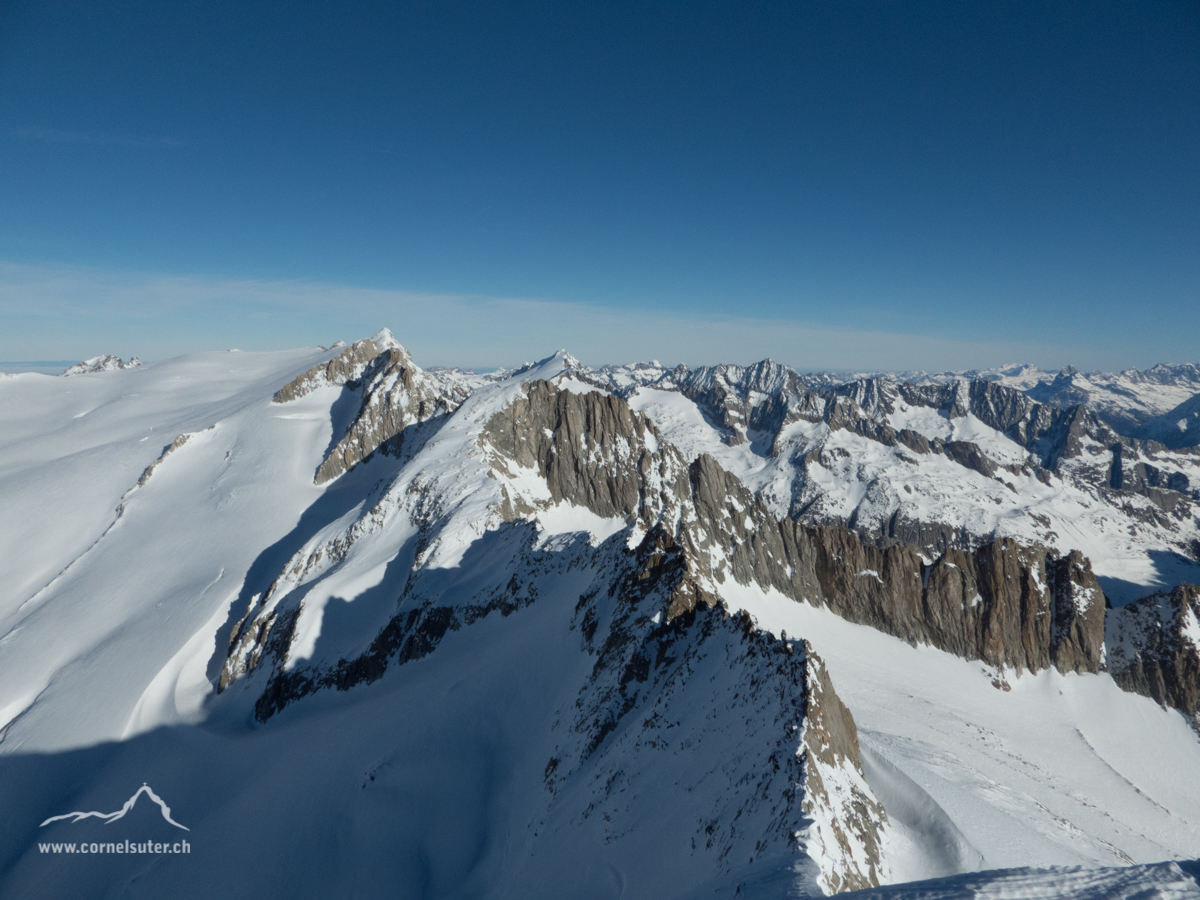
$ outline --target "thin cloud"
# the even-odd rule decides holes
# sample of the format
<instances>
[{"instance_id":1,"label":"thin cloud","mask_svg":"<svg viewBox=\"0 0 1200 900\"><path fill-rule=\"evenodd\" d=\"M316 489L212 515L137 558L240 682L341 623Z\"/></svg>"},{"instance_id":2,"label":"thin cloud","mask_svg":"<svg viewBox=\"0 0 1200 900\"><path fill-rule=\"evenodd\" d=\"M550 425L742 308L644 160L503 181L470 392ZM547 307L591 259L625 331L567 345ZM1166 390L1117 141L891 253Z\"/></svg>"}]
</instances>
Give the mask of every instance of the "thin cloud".
<instances>
[{"instance_id":1,"label":"thin cloud","mask_svg":"<svg viewBox=\"0 0 1200 900\"><path fill-rule=\"evenodd\" d=\"M15 359L94 356L98 353L135 354L146 359L231 347L270 350L354 340L389 326L421 364L490 368L543 358L562 346L590 365L653 359L669 364L748 363L768 357L803 370L935 370L977 368L1021 361L1055 368L1070 360L1089 367L1113 368L1136 361L1104 359L1096 348L1038 341L1020 342L967 341L939 335L840 329L796 321L735 316L701 317L670 309L650 310L540 299L425 294L297 280L245 280L166 275L72 267L40 267L0 262L0 355Z\"/></svg>"},{"instance_id":2,"label":"thin cloud","mask_svg":"<svg viewBox=\"0 0 1200 900\"><path fill-rule=\"evenodd\" d=\"M184 142L173 138L150 136L137 136L97 132L76 132L37 127L17 129L13 132L17 137L46 143L113 146L144 148L172 148L184 146Z\"/></svg>"}]
</instances>

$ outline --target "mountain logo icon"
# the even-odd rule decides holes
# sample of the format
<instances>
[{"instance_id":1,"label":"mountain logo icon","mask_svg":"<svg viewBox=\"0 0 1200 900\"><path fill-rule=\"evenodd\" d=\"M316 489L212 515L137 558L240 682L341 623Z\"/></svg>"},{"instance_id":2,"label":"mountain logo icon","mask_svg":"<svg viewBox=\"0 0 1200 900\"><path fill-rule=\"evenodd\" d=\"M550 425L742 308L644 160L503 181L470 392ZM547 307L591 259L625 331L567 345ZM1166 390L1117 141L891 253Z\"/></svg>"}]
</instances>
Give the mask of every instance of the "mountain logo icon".
<instances>
[{"instance_id":1,"label":"mountain logo icon","mask_svg":"<svg viewBox=\"0 0 1200 900\"><path fill-rule=\"evenodd\" d=\"M170 809L160 796L156 793L145 783L132 795L119 810L111 813L103 813L94 811L84 812L73 812L52 817L42 822L40 827L44 827L53 822L63 820L69 820L73 823L89 818L99 818L105 820L105 824L109 824L125 816L134 806L141 795L145 794L160 807L164 819L173 826L186 830L190 829L174 820L170 814Z\"/></svg>"}]
</instances>

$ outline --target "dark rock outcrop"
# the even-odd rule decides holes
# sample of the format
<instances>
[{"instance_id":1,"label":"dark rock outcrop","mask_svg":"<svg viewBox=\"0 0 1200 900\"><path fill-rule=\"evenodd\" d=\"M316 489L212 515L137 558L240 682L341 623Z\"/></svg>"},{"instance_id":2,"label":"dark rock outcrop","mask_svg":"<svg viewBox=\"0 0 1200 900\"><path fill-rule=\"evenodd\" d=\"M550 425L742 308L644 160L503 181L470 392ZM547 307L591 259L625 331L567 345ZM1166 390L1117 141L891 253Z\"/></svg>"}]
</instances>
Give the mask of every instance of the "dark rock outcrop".
<instances>
[{"instance_id":1,"label":"dark rock outcrop","mask_svg":"<svg viewBox=\"0 0 1200 900\"><path fill-rule=\"evenodd\" d=\"M1200 729L1200 586L1181 584L1168 593L1157 593L1110 611L1107 629L1107 663L1111 675L1123 689L1150 697L1161 704L1179 709Z\"/></svg>"},{"instance_id":2,"label":"dark rock outcrop","mask_svg":"<svg viewBox=\"0 0 1200 900\"><path fill-rule=\"evenodd\" d=\"M159 457L156 459L145 469L137 482L137 486L141 487L146 485L157 468L168 456L181 447L190 439L191 435L186 433L178 435L169 445L164 447Z\"/></svg>"},{"instance_id":3,"label":"dark rock outcrop","mask_svg":"<svg viewBox=\"0 0 1200 900\"><path fill-rule=\"evenodd\" d=\"M1105 599L1086 559L1076 552L1062 558L1043 547L1026 547L1002 538L970 552L950 548L929 567L912 547L878 547L837 526L811 526L775 518L757 498L709 455L701 455L681 472L681 458L663 441L654 425L614 396L597 393L576 394L539 381L488 424L485 434L497 450L545 476L555 499L565 499L605 517L618 516L654 521L658 511L682 504L682 527L673 533L659 530L654 539L660 553L680 546L687 562L668 615L676 615L716 598L725 578L775 589L795 599L829 607L843 617L910 641L927 643L957 655L1015 669L1099 672L1102 662Z\"/></svg>"},{"instance_id":4,"label":"dark rock outcrop","mask_svg":"<svg viewBox=\"0 0 1200 900\"><path fill-rule=\"evenodd\" d=\"M328 362L314 367L291 381L274 395L273 402L284 403L296 400L321 387L338 386L361 395L358 408L342 436L330 447L315 476L315 484L324 484L342 475L377 452L394 456L400 455L407 429L455 409L468 396L464 390L446 387L428 376L414 363L406 349L395 341L390 332L384 330L373 337L355 342Z\"/></svg>"},{"instance_id":5,"label":"dark rock outcrop","mask_svg":"<svg viewBox=\"0 0 1200 900\"><path fill-rule=\"evenodd\" d=\"M346 385L361 392L362 397L359 409L343 436L330 450L316 473L315 483L324 484L343 474L378 451L388 455L399 456L406 430L433 417L446 414L462 400L443 396L438 390L436 384L417 368L404 347L394 347L383 352L371 361L357 382Z\"/></svg>"},{"instance_id":6,"label":"dark rock outcrop","mask_svg":"<svg viewBox=\"0 0 1200 900\"><path fill-rule=\"evenodd\" d=\"M863 848L864 862L856 867L846 867L825 877L822 886L830 895L878 886L884 871L880 842L881 828L888 820L886 812L868 789L862 768L857 729L853 716L835 692L824 663L808 641L804 641L805 667L804 693L806 725L804 748L806 768L804 812L814 818L820 816L822 808L834 808L837 790L826 783L832 772L849 788L849 801L840 815L824 826L810 828L809 840L822 842L825 854L851 860L857 856L855 846Z\"/></svg>"},{"instance_id":7,"label":"dark rock outcrop","mask_svg":"<svg viewBox=\"0 0 1200 900\"><path fill-rule=\"evenodd\" d=\"M1055 666L1064 671L1099 672L1103 661L1105 600L1086 559L1076 552L1061 558L1045 548L999 539L972 551L950 548L930 565L908 545L878 546L841 527L804 525L791 519L779 520L734 476L705 454L688 464L647 419L616 396L594 392L580 394L545 382L533 382L510 404L486 422L479 443L493 454L492 475L504 485L510 465L538 472L554 500L584 507L605 518L620 518L645 532L634 555L630 592L670 584L664 599L666 622L721 603L722 586L730 580L776 590L797 601L826 606L848 620L999 667L1035 671ZM360 659L344 661L321 673L282 670L288 645L283 612L272 627L266 603L254 618L237 626L227 667L231 679L272 658L276 674L260 703L259 716L268 717L290 699L321 687L345 688L378 677L389 662L420 658L446 633L464 625L467 612L413 607L392 621ZM297 561L295 577L345 553L344 541ZM502 488L504 520L516 521L536 511ZM521 606L516 596L493 598L501 612ZM471 616L488 614L490 600Z\"/></svg>"},{"instance_id":8,"label":"dark rock outcrop","mask_svg":"<svg viewBox=\"0 0 1200 900\"><path fill-rule=\"evenodd\" d=\"M579 804L578 786L583 778L591 786L586 807L574 809L572 822L601 821L608 841L636 833L629 800L643 790L659 790L662 777L729 785L728 801L692 810L689 791L677 798L683 852L716 861L719 878L749 858L756 867L788 873L804 870L828 893L873 887L888 879L880 842L888 816L864 780L854 717L837 695L824 665L808 643L777 638L755 627L745 613L732 615L711 595L693 595L686 550L657 527L630 551L619 538L594 549L581 540L562 552L547 554L533 548L529 523L510 523L486 540L523 547L509 568L476 572L472 596L446 595L437 573L416 576L399 599L399 612L361 656L326 668L275 669L254 708L257 719L267 721L294 701L322 689L347 690L379 679L390 667L414 663L435 652L456 633L497 613L504 618L535 603L562 600L558 582L580 584L576 571L594 572L574 606L570 627L591 673L553 718L554 752L544 765L547 817L564 804ZM289 625L284 620L264 646L267 658L281 659ZM704 775L679 775L691 765ZM675 616L662 615L672 605L682 610Z\"/></svg>"},{"instance_id":9,"label":"dark rock outcrop","mask_svg":"<svg viewBox=\"0 0 1200 900\"><path fill-rule=\"evenodd\" d=\"M377 346L374 339L363 339L346 348L327 362L313 367L295 378L274 394L273 403L287 403L298 399L321 387L330 386L342 386L357 380L371 362L379 356L382 348Z\"/></svg>"},{"instance_id":10,"label":"dark rock outcrop","mask_svg":"<svg viewBox=\"0 0 1200 900\"><path fill-rule=\"evenodd\" d=\"M585 507L603 517L628 516L639 510L645 476L654 462L647 446L647 435L656 444L658 432L645 417L635 412L620 398L600 392L577 393L557 388L545 381L532 382L524 395L489 420L482 436L503 458L525 468L535 468L545 480L555 503L563 500Z\"/></svg>"},{"instance_id":11,"label":"dark rock outcrop","mask_svg":"<svg viewBox=\"0 0 1200 900\"><path fill-rule=\"evenodd\" d=\"M797 600L826 606L843 617L910 641L927 643L968 659L979 659L993 665L1037 671L1054 665L1065 671L1099 672L1102 663L1105 599L1086 559L1076 552L1062 559L1043 547L1026 547L1002 538L970 552L951 548L928 567L913 548L897 545L883 548L863 542L853 533L835 526L806 526L791 520L778 521L732 476L709 457L703 455L690 465L692 504L698 519L696 530L683 534L703 569L706 556L727 561L713 573L718 583L726 573L738 581L775 589Z\"/></svg>"}]
</instances>

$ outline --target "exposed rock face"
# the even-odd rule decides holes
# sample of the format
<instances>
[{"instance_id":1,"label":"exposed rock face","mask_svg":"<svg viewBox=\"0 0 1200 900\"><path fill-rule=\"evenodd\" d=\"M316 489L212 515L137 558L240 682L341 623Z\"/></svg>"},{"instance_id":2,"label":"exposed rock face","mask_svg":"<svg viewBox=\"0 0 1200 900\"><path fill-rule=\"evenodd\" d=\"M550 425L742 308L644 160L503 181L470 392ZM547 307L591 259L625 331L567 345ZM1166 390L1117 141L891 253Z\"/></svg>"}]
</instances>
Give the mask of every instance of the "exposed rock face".
<instances>
[{"instance_id":1,"label":"exposed rock face","mask_svg":"<svg viewBox=\"0 0 1200 900\"><path fill-rule=\"evenodd\" d=\"M441 395L432 381L414 365L406 350L402 347L388 349L372 361L355 387L363 393L360 409L344 435L330 451L316 473L316 484L323 484L346 472L378 450L386 454L399 455L407 427L448 412L462 402Z\"/></svg>"},{"instance_id":2,"label":"exposed rock face","mask_svg":"<svg viewBox=\"0 0 1200 900\"><path fill-rule=\"evenodd\" d=\"M772 587L795 599L829 607L843 617L911 641L924 642L969 659L980 659L993 665L1036 671L1056 665L1066 671L1099 672L1102 660L1105 600L1086 559L1075 553L1061 560L1042 547L1024 547L1009 539L1000 539L970 552L950 548L929 567L912 548L896 545L884 549L864 542L846 530L830 526L805 526L790 520L777 521L736 480L705 455L691 465L696 510L705 532L728 561L728 573L740 582ZM718 580L725 567L716 565Z\"/></svg>"},{"instance_id":3,"label":"exposed rock face","mask_svg":"<svg viewBox=\"0 0 1200 900\"><path fill-rule=\"evenodd\" d=\"M1002 539L969 552L951 548L928 567L914 549L898 545L880 548L836 526L809 526L776 517L737 479L706 454L687 464L650 421L613 395L565 390L537 380L485 423L477 441L491 454L491 477L501 483L500 518L515 522L538 510L509 487L509 463L543 478L552 500L582 507L606 519L617 518L641 530L636 581L660 585L669 580L664 609L668 621L720 603L721 586L729 579L778 591L798 601L824 605L845 618L913 642L923 642L964 657L1014 669L1098 672L1102 666L1105 600L1086 560L1076 552L1061 559L1045 549ZM357 660L346 659L324 672L284 671L298 607L277 607L275 597L341 560L349 548L382 513L376 510L344 535L297 558L233 632L221 688L269 659L276 674L260 701L259 717L266 718L296 697L323 687L344 688L379 677L391 659L413 660L428 652L447 631L496 609L517 608L510 599L494 599L466 613L416 609L394 619ZM432 534L416 539L421 547L435 539ZM404 502L419 502L409 488Z\"/></svg>"},{"instance_id":4,"label":"exposed rock face","mask_svg":"<svg viewBox=\"0 0 1200 900\"><path fill-rule=\"evenodd\" d=\"M399 455L407 428L453 410L466 398L466 392L454 386L449 391L414 364L407 350L385 329L372 338L356 342L327 363L314 367L287 384L274 395L273 402L284 403L298 399L322 386L339 386L361 395L359 407L343 436L330 448L315 477L315 484L324 484L347 472L378 451L386 455Z\"/></svg>"},{"instance_id":5,"label":"exposed rock face","mask_svg":"<svg viewBox=\"0 0 1200 900\"><path fill-rule=\"evenodd\" d=\"M535 468L546 482L555 503L564 500L587 508L601 517L628 516L639 509L644 479L652 464L652 454L646 444L657 445L656 430L644 416L634 413L621 398L598 392L580 394L560 389L544 381L530 383L527 394L491 418L484 429L484 439L505 458L524 468Z\"/></svg>"},{"instance_id":6,"label":"exposed rock face","mask_svg":"<svg viewBox=\"0 0 1200 900\"><path fill-rule=\"evenodd\" d=\"M1072 551L1067 557L1054 560L1047 568L1052 596L1053 621L1051 636L1051 663L1061 671L1095 672L1104 665L1105 657L1104 645L1107 603L1090 567L1090 562L1078 551Z\"/></svg>"},{"instance_id":7,"label":"exposed rock face","mask_svg":"<svg viewBox=\"0 0 1200 900\"><path fill-rule=\"evenodd\" d=\"M1110 612L1107 628L1107 658L1109 671L1120 686L1126 690L1150 697L1162 704L1180 709L1200 730L1200 587L1183 583L1168 593L1156 593Z\"/></svg>"},{"instance_id":8,"label":"exposed rock face","mask_svg":"<svg viewBox=\"0 0 1200 900\"><path fill-rule=\"evenodd\" d=\"M835 693L824 663L805 640L805 675L806 727L803 741L806 766L804 811L813 821L808 833L809 839L815 846L808 854L845 861L817 880L828 895L878 886L887 877L880 846L880 830L889 821L886 813L867 785L862 768L856 724L850 712Z\"/></svg>"},{"instance_id":9,"label":"exposed rock face","mask_svg":"<svg viewBox=\"0 0 1200 900\"><path fill-rule=\"evenodd\" d=\"M416 663L486 618L494 622L569 598L580 648L593 659L591 674L554 719L555 748L544 768L550 811L580 826L601 815L605 839L622 840L632 832L621 791L634 791L678 768L666 753L676 739L667 728L693 698L722 711L703 740L729 735L725 711L733 710L755 729L768 720L805 729L786 741L775 731L756 731L737 767L761 777L722 814L696 817L694 844L721 859L736 853L779 860L798 846L819 866L819 882L828 892L867 887L885 878L877 831L884 815L862 776L855 726L813 651L760 633L746 614L730 615L722 597L729 584L756 584L897 636L1004 668L1097 672L1104 666L1105 600L1085 558L1000 539L971 550L950 547L929 565L911 546L877 546L840 527L808 525L772 515L763 501L707 454L688 462L649 419L614 396L533 380L484 415L478 407L440 430L437 442L457 440L453 475L400 478L355 524L305 548L232 630L222 689L243 678L256 694L255 715L264 722L307 694L374 682L391 667ZM297 654L305 590L342 566L360 542L381 541L402 525L411 529L403 547L362 552L411 567L397 580L395 609L376 633L339 658ZM1172 642L1141 629L1137 653L1123 656L1118 683L1195 711L1197 660L1189 634L1200 634L1194 592L1160 634L1181 636ZM581 508L617 526L600 545L558 531L546 550L533 523L552 506ZM426 564L459 509L468 511L474 528L467 553L437 567ZM581 813L565 788L585 774L604 789ZM736 685L709 699L713 671ZM415 468L424 471L443 451L435 441ZM743 821L756 821L751 852Z\"/></svg>"},{"instance_id":10,"label":"exposed rock face","mask_svg":"<svg viewBox=\"0 0 1200 900\"><path fill-rule=\"evenodd\" d=\"M900 546L877 548L836 527L814 527L777 519L732 475L706 454L687 466L647 418L631 411L621 399L600 393L578 394L535 381L525 396L491 419L484 434L498 450L545 477L555 500L565 499L605 517L639 518L651 522L678 516L684 527L654 538L660 543L685 547L688 571L667 614L674 616L700 602L713 602L725 578L777 589L789 597L828 606L842 616L909 640L929 643L954 654L1000 666L1036 671L1056 665L1066 671L1100 671L1104 637L1104 598L1086 560L1076 552L1061 560L1043 548L1025 548L1005 538L968 553L952 549L928 568L912 549Z\"/></svg>"},{"instance_id":11,"label":"exposed rock face","mask_svg":"<svg viewBox=\"0 0 1200 900\"><path fill-rule=\"evenodd\" d=\"M145 486L155 470L168 456L181 447L190 439L191 435L186 433L179 435L168 445L164 448L159 457L144 470L137 483L138 487Z\"/></svg>"},{"instance_id":12,"label":"exposed rock face","mask_svg":"<svg viewBox=\"0 0 1200 900\"><path fill-rule=\"evenodd\" d=\"M384 351L399 346L385 329L372 338L360 340L345 349L328 362L313 367L300 375L276 392L272 402L286 403L300 398L321 387L330 386L343 386L360 378L368 365Z\"/></svg>"},{"instance_id":13,"label":"exposed rock face","mask_svg":"<svg viewBox=\"0 0 1200 900\"><path fill-rule=\"evenodd\" d=\"M141 361L134 355L127 363L117 356L109 355L101 355L78 363L68 368L61 373L63 377L109 371L114 371L138 367L142 365Z\"/></svg>"},{"instance_id":14,"label":"exposed rock face","mask_svg":"<svg viewBox=\"0 0 1200 900\"><path fill-rule=\"evenodd\" d=\"M918 383L871 376L839 385L766 361L749 367L723 366L673 370L609 369L594 373L611 390L628 398L641 389L678 392L694 402L725 445L748 445L764 462L749 467L773 474L756 482L755 489L776 513L810 524L843 524L876 544L910 543L933 555L951 546L969 550L1007 533L1027 543L1059 544L1064 527L1021 499L1030 480L1071 489L1070 516L1084 515L1086 528L1104 531L1103 518L1077 512L1103 506L1140 529L1149 546L1191 555L1200 534L1200 453L1121 435L1086 407L1040 403L1016 389L987 380ZM948 497L928 500L952 481L993 511L984 516ZM920 459L939 455L964 470L956 477L939 461ZM984 444L972 437L981 425L987 429ZM872 442L900 452L872 448Z\"/></svg>"},{"instance_id":15,"label":"exposed rock face","mask_svg":"<svg viewBox=\"0 0 1200 900\"><path fill-rule=\"evenodd\" d=\"M646 809L644 796L669 790L671 826L655 849L711 868L710 882L735 879L748 858L757 869L776 873L761 896L780 896L801 885L836 892L879 885L889 872L880 854L880 832L888 818L863 778L855 722L837 695L823 665L807 643L776 639L703 597L672 618L663 614L687 588L685 551L656 528L632 551L619 538L594 549L583 540L553 554L532 548L529 523L508 523L486 541L522 548L506 567L467 571L473 593L446 592L444 572L416 572L399 599L399 611L361 656L326 669L275 670L255 709L264 722L297 698L321 689L345 689L379 679L389 667L410 664L440 650L454 635L497 614L503 619L537 604L570 604L569 629L559 640L584 655L586 678L569 688L552 719L553 754L544 763L545 803L530 826L531 865L552 869L556 844L536 839L552 822L571 831L594 829L607 845L644 841ZM281 620L255 651L277 660L292 626ZM239 628L244 643L270 619Z\"/></svg>"}]
</instances>

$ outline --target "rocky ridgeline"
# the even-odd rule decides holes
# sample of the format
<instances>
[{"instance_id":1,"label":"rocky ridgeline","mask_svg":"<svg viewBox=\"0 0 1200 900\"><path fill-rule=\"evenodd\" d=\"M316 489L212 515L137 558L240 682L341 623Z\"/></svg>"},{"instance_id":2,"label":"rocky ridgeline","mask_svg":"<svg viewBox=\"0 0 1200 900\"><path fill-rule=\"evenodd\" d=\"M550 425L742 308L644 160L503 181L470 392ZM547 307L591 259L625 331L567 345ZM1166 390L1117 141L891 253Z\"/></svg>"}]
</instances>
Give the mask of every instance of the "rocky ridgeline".
<instances>
[{"instance_id":1,"label":"rocky ridgeline","mask_svg":"<svg viewBox=\"0 0 1200 900\"><path fill-rule=\"evenodd\" d=\"M815 525L776 516L737 479L706 454L688 463L652 421L612 393L568 391L546 381L534 381L485 423L477 442L493 459L492 477L501 484L500 519L515 521L538 514L539 505L511 486L512 468L537 471L554 503L566 502L643 531L638 548L672 570L666 612L667 620L720 603L726 579L775 590L794 600L825 606L846 619L1004 669L1098 672L1104 667L1105 599L1086 559L1076 551L1064 555L1004 538L973 547L948 546L930 563L914 547L894 541L875 542L837 525ZM1069 457L1092 438L1097 423L1084 409L1058 410L989 382L912 386L873 378L835 391L807 391L775 404L763 390L752 406L738 407L709 371L704 375L732 423L745 420L750 429L783 428L791 416L816 415L833 426L871 432L877 440L919 443L914 436L889 431L876 412L920 401L951 415L970 414L1037 449L1048 466ZM274 675L259 707L264 719L295 697L322 687L345 688L380 676L390 660L418 659L463 620L462 615L406 613L393 621L361 656L319 673L282 674L296 611L265 609L260 617L251 615L235 629L222 687L268 658ZM334 379L362 393L361 409L341 443L354 452L328 457L343 469L394 439L422 409L383 401L417 379L419 372L396 347L375 353L361 341L332 362L297 379L303 386ZM1178 667L1163 675L1164 689L1149 695L1174 705L1196 688L1196 676ZM796 387L786 369L764 364L751 373L760 388ZM1152 490L1153 472L1131 466L1131 475ZM343 554L346 540L336 541L313 556ZM970 447L942 447L971 465ZM432 533L421 538L422 546L437 539ZM981 454L975 466L993 465Z\"/></svg>"},{"instance_id":2,"label":"rocky ridgeline","mask_svg":"<svg viewBox=\"0 0 1200 900\"><path fill-rule=\"evenodd\" d=\"M231 631L221 690L241 680L256 695L255 716L265 722L304 696L377 682L388 670L441 652L445 641L479 623L571 603L567 627L591 662L553 717L554 750L545 763L546 808L535 817L593 829L605 843L632 840L637 793L678 775L686 734L688 761L720 780L755 774L713 812L684 791L691 850L715 864L718 880L728 859L747 857L800 872L830 893L869 887L888 878L880 847L887 816L865 782L854 723L810 645L771 637L721 599L728 584L757 585L915 643L923 643L1003 669L1095 673L1104 669L1107 624L1110 667L1118 684L1194 715L1200 674L1196 589L1184 588L1111 614L1086 558L1000 539L971 550L949 547L931 563L908 545L879 546L842 527L810 525L777 516L709 455L687 461L651 420L611 393L571 391L547 380L527 382L493 413L474 416L462 470L445 482L403 478L347 529L299 553ZM400 520L418 529L389 555L412 560L386 625L337 660L293 658L305 591L288 589L338 570L359 541L383 540ZM465 557L449 568L425 565L444 532L455 529L456 501L439 483L472 493L481 480L495 485L488 528L478 528ZM532 521L549 506L576 506L625 526L597 546L577 534L544 546ZM701 722L673 731L696 709L709 710ZM533 831L533 853L553 854L553 844L539 844ZM356 378L370 384L367 367Z\"/></svg>"},{"instance_id":3,"label":"rocky ridgeline","mask_svg":"<svg viewBox=\"0 0 1200 900\"><path fill-rule=\"evenodd\" d=\"M865 379L829 389L803 389L795 378L781 376L761 364L747 370L743 380L733 385L719 381L703 370L679 383L680 391L713 414L730 432L729 441L736 444L750 430L769 434L772 454L784 450L778 439L786 426L800 421L825 423L832 430L845 429L889 446L903 445L917 453L943 453L958 463L992 478L1006 467L989 459L974 442L931 440L911 429L894 429L887 421L900 405L935 410L950 420L970 415L1009 438L1030 453L1035 472L1062 474L1062 462L1082 459L1089 442L1107 449L1107 459L1073 471L1071 477L1088 479L1094 486L1145 495L1166 511L1198 493L1183 472L1167 472L1145 460L1156 454L1156 447L1118 434L1084 406L1059 407L1038 403L1019 391L985 380L941 384L912 384L884 378Z\"/></svg>"},{"instance_id":4,"label":"rocky ridgeline","mask_svg":"<svg viewBox=\"0 0 1200 900\"><path fill-rule=\"evenodd\" d=\"M970 553L952 548L928 566L914 549L902 546L877 547L838 527L807 526L789 519L779 520L732 475L706 454L687 465L650 420L630 410L620 398L600 393L577 394L540 381L530 385L526 395L491 419L484 434L495 448L545 477L552 495L603 516L653 523L663 548L681 546L688 563L669 616L688 610L699 600L715 603L726 578L777 590L794 599L828 607L840 615L910 641L927 643L964 657L1019 670L1037 671L1054 665L1063 670L1097 672L1101 668L1105 600L1086 559L1076 552L1060 558L1047 550L1000 539ZM529 512L514 506L509 516ZM677 518L678 528L664 527Z\"/></svg>"},{"instance_id":5,"label":"rocky ridgeline","mask_svg":"<svg viewBox=\"0 0 1200 900\"><path fill-rule=\"evenodd\" d=\"M324 484L340 476L377 452L398 457L408 428L452 411L466 398L467 393L456 385L448 385L429 376L413 362L407 350L385 329L372 338L356 342L326 363L314 367L287 384L274 395L274 403L295 401L322 386L341 386L360 395L359 407L343 436L329 449L315 476L315 484Z\"/></svg>"},{"instance_id":6,"label":"rocky ridgeline","mask_svg":"<svg viewBox=\"0 0 1200 900\"><path fill-rule=\"evenodd\" d=\"M554 681L561 694L547 698L553 753L538 765L546 789L534 808L525 845L532 866L552 868L557 851L551 821L590 832L610 847L642 843L648 811L641 797L671 785L670 826L654 850L705 868L710 884L734 877L747 858L764 872L787 873L771 895L784 895L800 877L830 893L875 886L888 879L880 845L888 817L865 781L853 716L838 697L821 660L806 642L780 640L755 628L750 619L701 600L670 618L663 613L675 600L686 564L677 545L663 553L654 531L630 551L619 538L594 548L581 539L550 552L534 548L535 528L515 520L480 538L482 563L464 559L459 572L416 570L398 600L399 612L361 655L327 668L282 668L291 634L286 621L271 629L262 656L273 668L255 713L264 722L300 698L323 689L344 690L379 679L388 668L412 663L436 652L455 652L445 642L486 619L506 619L537 604L568 602L564 633L552 637L556 646L575 647L585 665L565 665ZM447 579L471 584L471 591L447 589ZM571 671L584 673L578 682L567 680Z\"/></svg>"},{"instance_id":7,"label":"rocky ridgeline","mask_svg":"<svg viewBox=\"0 0 1200 900\"><path fill-rule=\"evenodd\" d=\"M859 505L847 514L821 478L810 477L812 471L842 472L845 449L828 447L828 436L797 437L789 427L801 423L827 426L827 436L844 430L889 448L901 448L917 457L939 455L1014 492L1013 476L1033 476L1048 486L1055 477L1112 507L1115 513L1154 528L1167 546L1200 560L1196 523L1200 505L1200 450L1169 447L1118 433L1087 407L1041 404L1018 390L986 380L913 383L886 377L865 377L842 385L826 385L769 360L748 367L728 366L665 369L603 369L590 374L593 382L628 398L639 387L678 392L695 402L728 446L748 443L767 459L787 459L793 473L791 488L776 511L812 524L842 523L882 546L897 541L935 553L947 547L972 548L989 539L989 533L973 531L965 522L931 520L910 511L911 502L898 485L869 484ZM1024 450L1024 459L995 459L974 441L931 438L903 424L907 415L923 409L949 422L971 416ZM1031 531L1049 534L1049 525L1032 522ZM851 471L833 478L855 477Z\"/></svg>"},{"instance_id":8,"label":"rocky ridgeline","mask_svg":"<svg viewBox=\"0 0 1200 900\"><path fill-rule=\"evenodd\" d=\"M1167 593L1156 593L1110 612L1107 626L1108 668L1113 677L1125 690L1151 697L1161 704L1179 709L1200 729L1200 586L1182 584Z\"/></svg>"},{"instance_id":9,"label":"rocky ridgeline","mask_svg":"<svg viewBox=\"0 0 1200 900\"><path fill-rule=\"evenodd\" d=\"M124 361L119 357L111 355L101 355L86 360L69 367L61 373L62 377L76 376L78 375L121 370L140 367L142 364L139 358L135 356L130 358L128 362Z\"/></svg>"},{"instance_id":10,"label":"rocky ridgeline","mask_svg":"<svg viewBox=\"0 0 1200 900\"><path fill-rule=\"evenodd\" d=\"M870 545L844 529L777 519L733 476L704 454L689 465L651 421L611 394L565 390L537 380L485 424L478 440L494 457L492 475L503 484L507 465L536 470L554 500L585 508L605 519L618 518L644 531L638 550L649 555L656 579L669 569L672 579L664 612L669 619L720 603L721 588L727 579L776 590L797 601L826 606L849 620L1000 667L1036 671L1054 666L1064 671L1098 672L1101 668L1105 601L1085 559L1076 553L1061 558L1046 550L1002 539L971 552L950 549L930 565L911 547ZM379 676L391 657L418 658L434 646L454 620L409 613L394 620L362 657L318 676L298 673L278 681L264 696L261 714L269 715L292 697L323 686L347 687ZM265 608L236 627L222 687L257 666L266 648L277 672L284 668L296 611ZM343 557L354 530L295 563L304 570ZM514 522L538 511L518 493L502 488L501 518ZM484 606L471 615L479 618L492 608Z\"/></svg>"},{"instance_id":11,"label":"rocky ridgeline","mask_svg":"<svg viewBox=\"0 0 1200 900\"><path fill-rule=\"evenodd\" d=\"M749 849L738 819L770 821L768 833L756 842L751 858L764 861L791 851L799 837L818 866L817 883L828 893L867 888L888 880L881 852L881 831L889 820L864 779L854 718L836 693L822 661L807 642L780 640L758 630L746 614L734 614L702 600L674 617L662 615L676 600L685 565L677 549L664 553L653 532L631 554L613 546L608 552L619 554L621 576L607 591L594 589L580 596L573 620L588 653L596 656L590 681L575 703L575 718L563 744L563 754L547 763L547 782L553 790L603 747L606 758L592 780L609 784L646 746L666 748L681 709L701 702L719 716L733 699L740 716L734 747L718 769L719 777L746 782L745 771L753 773L746 791L716 815L706 814L692 844L726 857L735 857L738 842ZM711 701L695 694L714 690Z\"/></svg>"}]
</instances>

